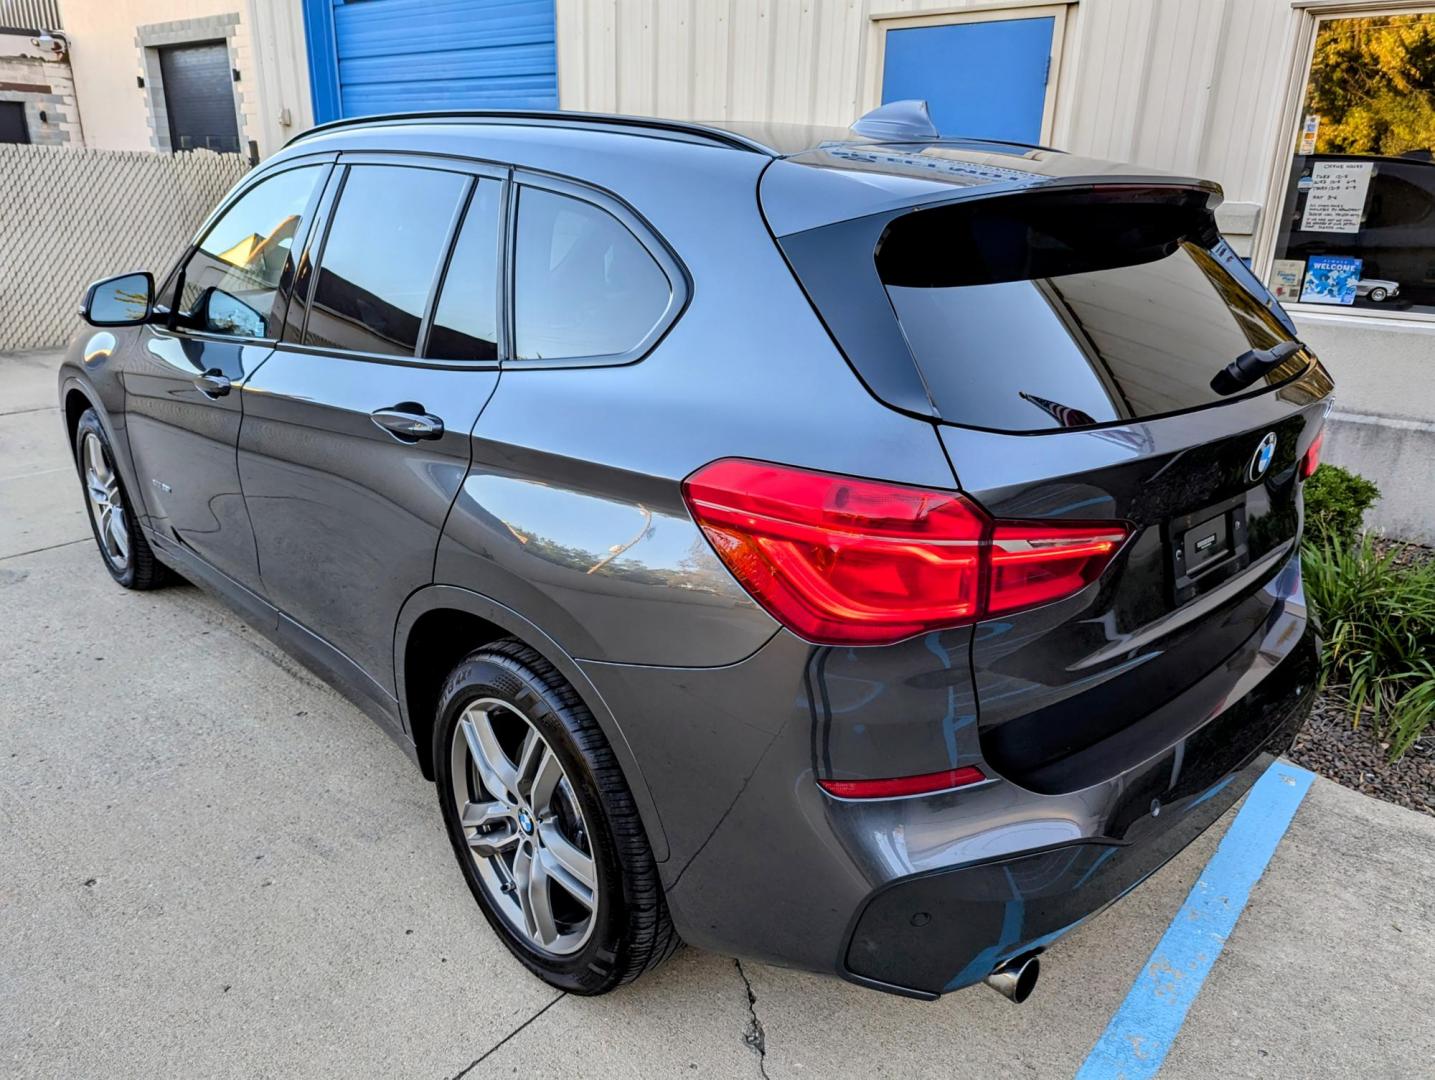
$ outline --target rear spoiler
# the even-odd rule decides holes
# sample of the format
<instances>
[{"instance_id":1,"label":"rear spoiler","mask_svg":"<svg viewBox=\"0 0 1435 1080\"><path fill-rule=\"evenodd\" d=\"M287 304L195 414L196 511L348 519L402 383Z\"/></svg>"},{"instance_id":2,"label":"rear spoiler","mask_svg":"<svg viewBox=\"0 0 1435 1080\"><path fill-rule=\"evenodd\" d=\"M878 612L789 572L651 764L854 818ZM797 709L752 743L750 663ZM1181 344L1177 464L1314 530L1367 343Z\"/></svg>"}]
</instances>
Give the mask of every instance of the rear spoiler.
<instances>
[{"instance_id":1,"label":"rear spoiler","mask_svg":"<svg viewBox=\"0 0 1435 1080\"><path fill-rule=\"evenodd\" d=\"M879 145L829 142L818 149L773 162L762 174L760 202L774 236L781 237L856 218L899 213L944 204L1054 190L1186 190L1202 193L1212 214L1224 200L1223 189L1215 181L1164 173L1032 147L1019 154L998 152L987 146L945 141L926 145ZM924 151L944 150L939 156Z\"/></svg>"}]
</instances>

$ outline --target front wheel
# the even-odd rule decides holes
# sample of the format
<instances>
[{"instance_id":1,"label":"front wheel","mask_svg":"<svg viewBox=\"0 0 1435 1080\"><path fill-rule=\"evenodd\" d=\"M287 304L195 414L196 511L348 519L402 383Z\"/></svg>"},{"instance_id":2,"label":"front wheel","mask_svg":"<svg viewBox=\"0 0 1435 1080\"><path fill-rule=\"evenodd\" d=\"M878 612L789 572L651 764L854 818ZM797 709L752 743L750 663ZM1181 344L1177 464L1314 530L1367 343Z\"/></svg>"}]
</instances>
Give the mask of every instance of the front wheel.
<instances>
[{"instance_id":1,"label":"front wheel","mask_svg":"<svg viewBox=\"0 0 1435 1080\"><path fill-rule=\"evenodd\" d=\"M1379 303L1387 299L1388 293L1386 289L1378 287L1371 290L1369 297L1371 301Z\"/></svg>"},{"instance_id":2,"label":"front wheel","mask_svg":"<svg viewBox=\"0 0 1435 1080\"><path fill-rule=\"evenodd\" d=\"M555 987L579 994L601 994L633 979L668 957L680 942L669 917L652 854L628 788L604 735L571 686L534 650L516 641L501 641L470 654L451 673L441 694L433 748L439 800L454 850L471 889L488 920L513 954L531 971Z\"/></svg>"},{"instance_id":3,"label":"front wheel","mask_svg":"<svg viewBox=\"0 0 1435 1080\"><path fill-rule=\"evenodd\" d=\"M74 448L77 467L84 492L92 531L107 571L123 587L139 590L154 588L166 580L165 568L155 558L143 534L115 463L114 453L99 417L93 409L87 409L80 417L76 430Z\"/></svg>"}]
</instances>

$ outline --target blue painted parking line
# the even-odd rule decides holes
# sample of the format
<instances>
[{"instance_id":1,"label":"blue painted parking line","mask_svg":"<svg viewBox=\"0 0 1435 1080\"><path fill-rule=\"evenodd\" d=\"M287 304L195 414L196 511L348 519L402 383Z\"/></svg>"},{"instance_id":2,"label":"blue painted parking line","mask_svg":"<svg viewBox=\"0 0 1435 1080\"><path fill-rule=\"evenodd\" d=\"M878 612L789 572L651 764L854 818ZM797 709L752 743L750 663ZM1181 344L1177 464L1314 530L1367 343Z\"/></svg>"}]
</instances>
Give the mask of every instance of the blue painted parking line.
<instances>
[{"instance_id":1,"label":"blue painted parking line","mask_svg":"<svg viewBox=\"0 0 1435 1080\"><path fill-rule=\"evenodd\" d=\"M1077 1073L1076 1080L1142 1080L1156 1075L1204 982L1314 778L1311 772L1282 761L1271 766L1252 788L1244 804L1117 1012Z\"/></svg>"}]
</instances>

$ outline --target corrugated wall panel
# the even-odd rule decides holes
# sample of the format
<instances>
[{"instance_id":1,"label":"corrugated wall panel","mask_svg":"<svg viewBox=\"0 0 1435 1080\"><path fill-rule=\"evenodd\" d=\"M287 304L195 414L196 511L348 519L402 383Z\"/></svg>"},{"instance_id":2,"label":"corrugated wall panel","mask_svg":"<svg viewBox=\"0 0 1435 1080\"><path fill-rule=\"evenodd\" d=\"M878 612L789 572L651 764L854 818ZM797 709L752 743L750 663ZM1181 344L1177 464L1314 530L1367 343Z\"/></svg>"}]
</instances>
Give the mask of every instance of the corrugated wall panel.
<instances>
[{"instance_id":1,"label":"corrugated wall panel","mask_svg":"<svg viewBox=\"0 0 1435 1080\"><path fill-rule=\"evenodd\" d=\"M875 87L874 18L999 7L988 2L941 0L558 0L559 78L563 107L687 118L774 120L846 125L859 115ZM1288 0L1079 0L1069 3L1053 142L1074 151L1211 176L1221 181L1233 201L1263 200L1286 83L1286 40L1296 17ZM1020 0L1008 8L1014 17L1022 15Z\"/></svg>"},{"instance_id":2,"label":"corrugated wall panel","mask_svg":"<svg viewBox=\"0 0 1435 1080\"><path fill-rule=\"evenodd\" d=\"M365 0L334 5L333 15L340 102L343 114L350 116L392 111L470 107L551 108L557 106L556 41L553 0Z\"/></svg>"}]
</instances>

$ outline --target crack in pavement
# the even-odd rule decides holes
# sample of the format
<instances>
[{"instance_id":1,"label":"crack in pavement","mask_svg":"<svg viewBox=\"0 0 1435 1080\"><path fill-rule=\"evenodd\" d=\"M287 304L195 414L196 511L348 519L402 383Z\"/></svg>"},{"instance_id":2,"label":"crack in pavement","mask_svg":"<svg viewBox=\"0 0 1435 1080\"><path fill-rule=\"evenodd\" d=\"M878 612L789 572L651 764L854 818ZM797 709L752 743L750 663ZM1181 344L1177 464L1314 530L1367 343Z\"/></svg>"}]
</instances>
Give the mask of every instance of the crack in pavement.
<instances>
[{"instance_id":1,"label":"crack in pavement","mask_svg":"<svg viewBox=\"0 0 1435 1080\"><path fill-rule=\"evenodd\" d=\"M8 554L0 555L0 561L8 560L58 549L92 541L93 537L88 536L75 540L60 542L43 547Z\"/></svg>"},{"instance_id":2,"label":"crack in pavement","mask_svg":"<svg viewBox=\"0 0 1435 1080\"><path fill-rule=\"evenodd\" d=\"M759 1055L759 1069L762 1076L768 1078L765 1062L766 1050L766 1036L764 1027L755 1010L756 999L751 982L744 970L740 960L734 959L735 968L744 985L749 1016L749 1023L742 1040Z\"/></svg>"},{"instance_id":3,"label":"crack in pavement","mask_svg":"<svg viewBox=\"0 0 1435 1080\"><path fill-rule=\"evenodd\" d=\"M540 1009L524 1021L467 1066L448 1080L460 1080L472 1070L545 1013L554 1005L565 997L568 992L564 991L559 993Z\"/></svg>"}]
</instances>

